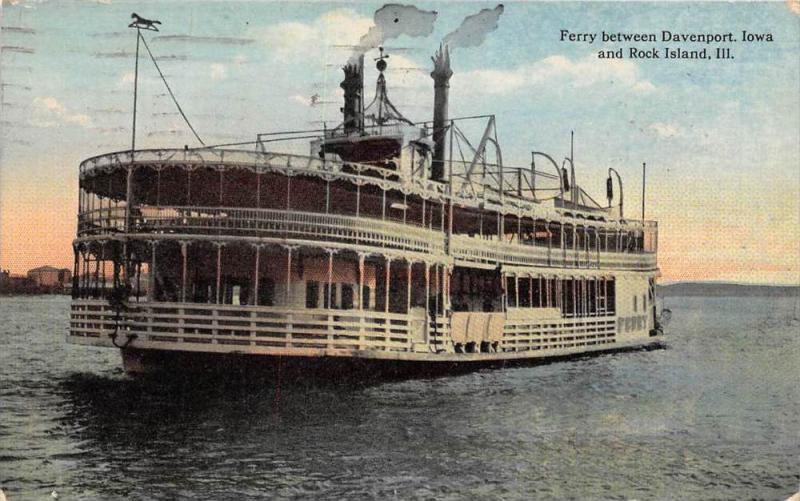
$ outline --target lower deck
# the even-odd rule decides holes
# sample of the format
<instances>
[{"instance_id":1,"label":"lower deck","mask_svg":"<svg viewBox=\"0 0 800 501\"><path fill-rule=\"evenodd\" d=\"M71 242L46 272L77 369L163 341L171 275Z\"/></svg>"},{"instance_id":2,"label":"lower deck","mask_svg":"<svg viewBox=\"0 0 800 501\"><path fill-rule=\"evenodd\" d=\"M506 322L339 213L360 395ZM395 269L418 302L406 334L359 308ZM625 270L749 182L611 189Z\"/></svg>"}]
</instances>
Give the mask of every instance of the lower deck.
<instances>
[{"instance_id":1,"label":"lower deck","mask_svg":"<svg viewBox=\"0 0 800 501\"><path fill-rule=\"evenodd\" d=\"M509 361L571 356L584 353L632 348L660 343L663 338L655 328L653 319L647 314L625 317L607 314L585 317L563 318L558 309L511 308L504 312L457 312L431 317L421 307L406 314L367 310L291 309L280 307L150 302L132 303L125 309L114 310L106 300L75 299L73 303L69 342L77 344L124 348L123 352L149 353L149 359L156 353L223 355L248 355L263 358L285 357L293 359L356 359L365 361L460 365L476 368ZM137 372L141 368L126 359L126 370Z\"/></svg>"}]
</instances>

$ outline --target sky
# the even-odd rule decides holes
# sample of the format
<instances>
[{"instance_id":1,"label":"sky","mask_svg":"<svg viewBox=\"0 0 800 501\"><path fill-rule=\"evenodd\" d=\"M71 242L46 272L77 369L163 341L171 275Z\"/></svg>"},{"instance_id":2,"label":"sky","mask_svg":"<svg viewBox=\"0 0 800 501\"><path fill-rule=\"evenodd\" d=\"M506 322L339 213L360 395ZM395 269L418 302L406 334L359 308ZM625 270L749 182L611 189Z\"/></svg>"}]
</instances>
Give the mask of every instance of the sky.
<instances>
[{"instance_id":1,"label":"sky","mask_svg":"<svg viewBox=\"0 0 800 501\"><path fill-rule=\"evenodd\" d=\"M575 159L578 183L597 200L605 200L604 184L609 166L623 174L626 217L641 217L641 162L647 162L646 218L659 221L659 264L663 281L702 280L787 284L800 284L800 9L796 1L760 3L635 2L506 2L497 27L480 46L453 50L450 116L494 113L505 164L527 166L533 149L561 158L569 154L569 131L575 131ZM71 240L75 238L79 162L87 157L130 148L135 31L127 28L132 12L161 21L160 32L143 33L183 109L206 145L253 140L258 132L337 126L341 101L341 67L383 3L217 2L167 2L3 0L0 63L2 102L0 116L0 268L19 274L39 265L72 266ZM385 44L390 55L387 77L389 96L405 116L415 121L431 119L433 95L430 58L440 41L466 17L497 3L473 2L417 2L417 8L438 11L432 35L421 37L402 36ZM199 145L178 114L142 46L136 147L178 147ZM772 35L773 42L695 43L595 43L561 41L563 28L575 33L731 33L740 40L742 31ZM665 60L665 46L693 49L731 47L734 60ZM598 59L598 50L635 47L660 49L661 59ZM377 72L367 63L365 96L370 100ZM297 145L297 152L309 151L307 145Z\"/></svg>"}]
</instances>

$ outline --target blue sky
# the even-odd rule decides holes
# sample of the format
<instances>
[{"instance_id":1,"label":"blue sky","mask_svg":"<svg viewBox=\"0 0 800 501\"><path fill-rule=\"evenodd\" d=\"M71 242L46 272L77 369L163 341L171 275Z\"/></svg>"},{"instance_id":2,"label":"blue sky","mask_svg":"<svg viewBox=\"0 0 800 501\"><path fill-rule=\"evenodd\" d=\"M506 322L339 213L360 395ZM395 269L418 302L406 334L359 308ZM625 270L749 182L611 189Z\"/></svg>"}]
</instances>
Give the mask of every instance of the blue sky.
<instances>
[{"instance_id":1,"label":"blue sky","mask_svg":"<svg viewBox=\"0 0 800 501\"><path fill-rule=\"evenodd\" d=\"M561 158L569 152L569 131L575 129L579 182L600 200L607 167L615 167L625 176L627 215L639 214L641 162L648 161L648 215L661 220L662 268L666 279L697 278L792 283L800 281L798 262L800 193L800 18L787 3L631 3L506 3L498 27L480 47L454 51L450 115L496 114L505 163L524 166L533 147ZM257 132L336 125L338 119L340 67L350 53L339 45L353 44L369 28L376 3L220 2L111 2L4 2L2 26L2 154L0 168L0 267L21 271L37 264L68 264L77 197L77 165L82 158L129 147L135 32L127 28L131 11L162 21L160 33L146 33L147 40L189 118L207 144L252 140ZM597 50L633 45L559 42L560 29L576 32L624 32L741 33L772 33L774 43L731 43L734 61L598 60ZM439 12L432 36L390 40L389 92L397 107L412 120L431 119L430 57L441 39L467 16L496 3L421 2L414 5ZM195 145L146 56L141 60L138 147ZM41 215L22 227L20 218L43 207L53 208L49 217ZM375 73L368 64L367 99L371 98ZM324 105L309 107L309 97L320 94ZM683 44L687 49L704 48L705 44ZM673 45L659 42L641 47Z\"/></svg>"}]
</instances>

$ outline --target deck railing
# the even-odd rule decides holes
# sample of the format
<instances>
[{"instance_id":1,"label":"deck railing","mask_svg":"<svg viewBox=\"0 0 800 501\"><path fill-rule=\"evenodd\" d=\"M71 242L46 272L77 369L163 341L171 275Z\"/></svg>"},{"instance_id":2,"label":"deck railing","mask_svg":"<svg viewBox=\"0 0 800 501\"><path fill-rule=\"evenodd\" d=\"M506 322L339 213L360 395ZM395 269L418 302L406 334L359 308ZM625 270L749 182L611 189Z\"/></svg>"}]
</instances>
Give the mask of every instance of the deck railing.
<instances>
[{"instance_id":1,"label":"deck railing","mask_svg":"<svg viewBox=\"0 0 800 501\"><path fill-rule=\"evenodd\" d=\"M656 255L652 253L625 253L578 250L555 248L503 242L496 240L486 240L479 237L472 237L464 235L452 235L450 250L456 261L494 265L498 263L520 266L534 266L591 269L617 269L650 270L656 268Z\"/></svg>"},{"instance_id":2,"label":"deck railing","mask_svg":"<svg viewBox=\"0 0 800 501\"><path fill-rule=\"evenodd\" d=\"M105 339L117 329L119 342L123 343L128 335L134 335L150 347L162 346L166 344L193 345L216 345L333 350L378 350L394 352L408 352L418 348L422 340L419 333L413 332L419 321L410 315L361 310L302 309L204 304L140 302L122 315L122 320L115 322L115 312L106 301L80 300L73 301L70 331L71 337Z\"/></svg>"},{"instance_id":3,"label":"deck railing","mask_svg":"<svg viewBox=\"0 0 800 501\"><path fill-rule=\"evenodd\" d=\"M96 156L85 160L80 165L80 173L85 174L92 170L119 167L130 164L186 165L184 164L215 166L224 165L236 167L254 168L265 167L323 172L340 172L346 167L355 172L371 174L386 178L396 178L401 174L396 171L366 164L328 160L316 157L292 154L215 148L206 149L151 149L114 152Z\"/></svg>"},{"instance_id":4,"label":"deck railing","mask_svg":"<svg viewBox=\"0 0 800 501\"><path fill-rule=\"evenodd\" d=\"M439 254L444 252L444 233L413 225L384 220L329 214L263 209L175 206L137 207L132 214L133 232L146 234L165 232L195 234L214 234L219 231L227 231L229 235L256 235L350 243L417 252ZM588 269L611 269L654 270L656 266L656 253L630 253L552 248L491 240L463 235L452 235L450 254L459 262L495 265L499 262L517 266L537 266ZM80 236L114 233L124 231L125 208L99 208L79 215L78 232Z\"/></svg>"},{"instance_id":5,"label":"deck railing","mask_svg":"<svg viewBox=\"0 0 800 501\"><path fill-rule=\"evenodd\" d=\"M616 334L615 319L611 317L594 317L594 318L546 320L516 319L509 318L506 322L504 330L504 335L500 345L501 351L530 351L550 349L570 348L614 343Z\"/></svg>"},{"instance_id":6,"label":"deck railing","mask_svg":"<svg viewBox=\"0 0 800 501\"><path fill-rule=\"evenodd\" d=\"M262 209L180 206L162 206L158 207L137 207L132 212L132 233L157 233L166 232L196 234L215 234L219 231L229 235L273 236L278 237L343 242L433 254L441 254L444 250L444 238L441 232L433 231L411 224L405 224L379 219L319 213ZM78 234L83 236L124 231L125 208L103 208L83 213L79 217Z\"/></svg>"},{"instance_id":7,"label":"deck railing","mask_svg":"<svg viewBox=\"0 0 800 501\"><path fill-rule=\"evenodd\" d=\"M117 343L123 343L133 334L139 348L176 349L199 351L245 351L271 349L301 355L319 355L321 350L350 354L353 350L413 353L454 352L448 317L438 317L430 322L427 333L423 331L424 321L411 315L355 310L306 309L177 303L139 303L116 320L114 311L106 301L90 300L75 300L72 305L70 337L78 342L111 345L109 335L117 331ZM544 319L512 318L505 318L502 337L499 341L498 351L513 352L571 348L616 343L615 318L601 317L577 319Z\"/></svg>"}]
</instances>

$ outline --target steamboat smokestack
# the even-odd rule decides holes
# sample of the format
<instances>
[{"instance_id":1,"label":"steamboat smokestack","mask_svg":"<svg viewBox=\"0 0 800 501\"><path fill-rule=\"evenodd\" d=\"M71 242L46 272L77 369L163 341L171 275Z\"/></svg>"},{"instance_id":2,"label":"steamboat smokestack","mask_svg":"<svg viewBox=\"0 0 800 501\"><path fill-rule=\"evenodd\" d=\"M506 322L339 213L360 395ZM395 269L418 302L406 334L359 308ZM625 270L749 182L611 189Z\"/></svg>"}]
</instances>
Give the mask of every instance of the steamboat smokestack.
<instances>
[{"instance_id":1,"label":"steamboat smokestack","mask_svg":"<svg viewBox=\"0 0 800 501\"><path fill-rule=\"evenodd\" d=\"M364 126L363 117L363 65L364 57L362 54L355 63L348 63L343 67L344 75L344 79L340 85L344 92L344 107L342 107L344 131L347 134L363 131Z\"/></svg>"},{"instance_id":2,"label":"steamboat smokestack","mask_svg":"<svg viewBox=\"0 0 800 501\"><path fill-rule=\"evenodd\" d=\"M448 46L441 46L433 58L434 68L430 75L434 81L435 92L434 97L433 133L434 148L431 171L431 180L443 181L445 172L445 160L446 136L448 117L448 103L449 81L453 73L450 67L450 59Z\"/></svg>"}]
</instances>

